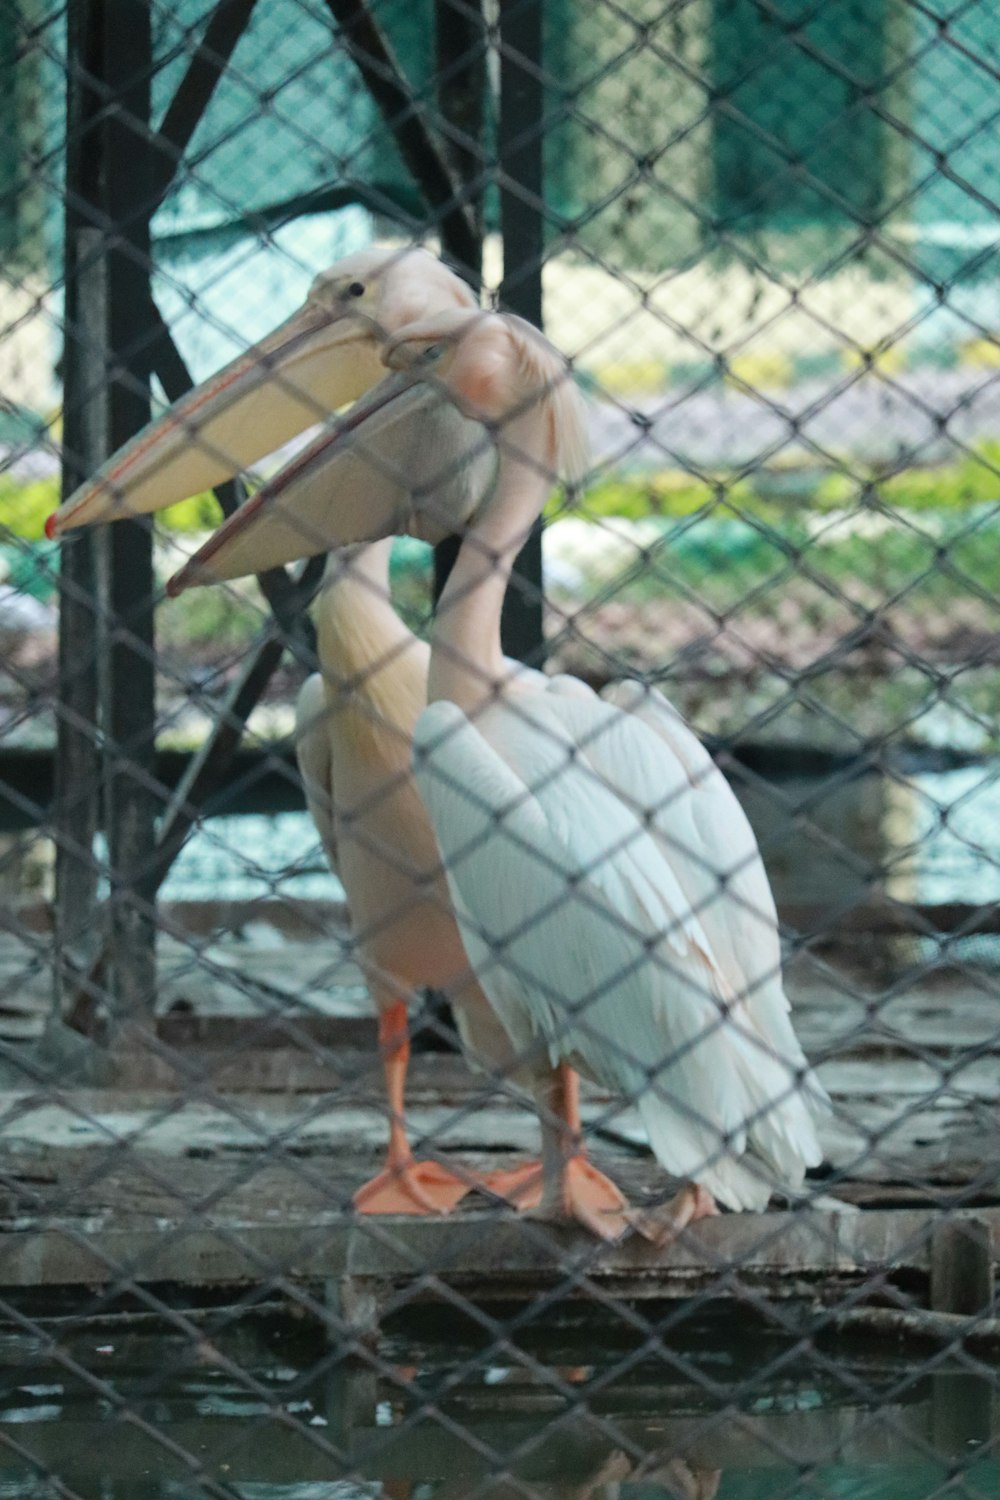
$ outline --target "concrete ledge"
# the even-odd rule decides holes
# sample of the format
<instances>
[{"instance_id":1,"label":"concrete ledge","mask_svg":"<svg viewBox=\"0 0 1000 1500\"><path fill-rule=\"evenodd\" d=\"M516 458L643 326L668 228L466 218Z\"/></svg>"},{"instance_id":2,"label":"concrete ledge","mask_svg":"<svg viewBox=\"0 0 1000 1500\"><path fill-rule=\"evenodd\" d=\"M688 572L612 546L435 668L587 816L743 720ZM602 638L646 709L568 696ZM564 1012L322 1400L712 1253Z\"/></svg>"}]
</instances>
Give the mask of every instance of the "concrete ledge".
<instances>
[{"instance_id":1,"label":"concrete ledge","mask_svg":"<svg viewBox=\"0 0 1000 1500\"><path fill-rule=\"evenodd\" d=\"M425 1274L475 1291L478 1296L531 1296L560 1277L627 1286L628 1296L679 1298L711 1286L716 1296L734 1295L742 1282L764 1285L776 1296L801 1290L806 1281L820 1297L825 1282L865 1281L876 1274L916 1273L930 1277L933 1231L941 1216L921 1208L837 1213L826 1208L755 1215L728 1215L696 1225L674 1245L661 1252L636 1234L614 1246L599 1245L583 1233L501 1213L469 1212L451 1219L369 1218L331 1212L293 1223L229 1221L215 1209L205 1209L206 1224L194 1215L145 1227L116 1225L110 1216L48 1223L40 1228L14 1222L0 1231L0 1287L103 1286L114 1283L256 1284L280 1277L306 1283L348 1276L390 1290ZM988 1226L993 1264L1000 1260L1000 1207L955 1212L950 1220Z\"/></svg>"}]
</instances>

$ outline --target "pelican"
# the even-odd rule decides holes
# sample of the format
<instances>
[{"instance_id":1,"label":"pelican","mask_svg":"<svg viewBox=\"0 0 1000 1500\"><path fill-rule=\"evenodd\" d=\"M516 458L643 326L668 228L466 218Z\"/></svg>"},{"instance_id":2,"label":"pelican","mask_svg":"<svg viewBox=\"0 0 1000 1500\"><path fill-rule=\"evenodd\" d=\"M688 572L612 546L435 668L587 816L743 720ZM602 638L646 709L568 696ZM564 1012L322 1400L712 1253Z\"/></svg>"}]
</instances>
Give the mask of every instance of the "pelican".
<instances>
[{"instance_id":1,"label":"pelican","mask_svg":"<svg viewBox=\"0 0 1000 1500\"><path fill-rule=\"evenodd\" d=\"M409 1057L408 999L424 985L448 992L465 1052L476 1064L510 1078L517 1073L513 1049L481 990L472 980L441 873L434 837L410 771L412 730L425 702L429 647L408 630L390 603L388 570L390 539L331 555L316 608L318 672L307 679L299 695L296 714L296 749L307 802L333 869L345 887L360 963L377 1010L389 1113L389 1145L384 1169L355 1193L355 1206L365 1213L447 1213L479 1181L501 1195L524 1183L523 1202L533 1201L531 1177L540 1178L537 1167L477 1179L470 1172L452 1171L439 1161L414 1159L405 1130L405 1080Z\"/></svg>"},{"instance_id":2,"label":"pelican","mask_svg":"<svg viewBox=\"0 0 1000 1500\"><path fill-rule=\"evenodd\" d=\"M807 1168L822 1160L813 1117L827 1102L795 1036L782 984L776 911L753 833L732 791L699 742L665 698L637 683L620 683L600 698L578 683L553 678L547 689L511 674L500 651L500 612L512 564L558 472L572 482L585 470L586 446L580 401L563 361L539 333L517 318L455 307L419 320L389 342L385 361L395 371L371 397L350 433L323 439L306 463L277 476L260 502L263 527L288 528L299 507L317 520L317 491L338 453L360 442L373 461L415 392L434 390L482 429L478 449L500 451L497 478L444 529L465 528L463 543L439 606L432 634L426 705L413 729L414 774L437 839L463 943L479 982L520 1056L544 1049L554 1070L547 1108L562 1128L549 1129L546 1196L602 1234L619 1232L623 1206L591 1179L574 1147L578 1133L572 1069L634 1102L660 1164L684 1185L663 1210L629 1216L650 1237L664 1244L687 1224L726 1208L761 1211L775 1190L797 1193ZM177 589L223 575L254 518L236 516L176 578ZM413 492L409 508L375 504L367 536L389 526L419 531L451 504L445 484ZM325 534L357 541L356 505L325 486ZM425 447L440 446L430 426Z\"/></svg>"},{"instance_id":3,"label":"pelican","mask_svg":"<svg viewBox=\"0 0 1000 1500\"><path fill-rule=\"evenodd\" d=\"M404 1124L405 1080L409 1055L407 998L426 985L449 993L464 1050L473 1063L532 1090L541 1107L555 1088L565 1096L577 1155L608 1209L623 1204L619 1194L584 1157L575 1079L564 1069L553 1084L545 1054L520 1061L481 989L473 981L449 901L433 834L410 771L412 731L425 704L430 649L405 627L390 603L388 578L390 538L332 553L316 608L319 671L306 681L297 704L297 750L307 801L330 861L345 887L362 968L378 1011L390 1124L386 1167L354 1196L364 1213L448 1213L475 1184L546 1213L538 1164L480 1177L412 1156ZM348 258L317 279L305 307L255 349L192 392L110 459L52 518L48 533L163 507L223 479L358 395L386 373L378 355L379 340L432 310L474 308L469 289L429 253L418 251L372 251ZM329 547L329 488L355 494L355 519L340 516L342 534L392 530L389 519L406 507L408 487L446 466L435 496L445 515L462 516L494 475L496 455L470 446L480 430L431 390L409 389L381 440L379 468L366 470L364 455L343 451L332 470L323 469L321 491L284 524L253 500L241 510L234 543L215 559L216 576L255 572ZM431 460L422 451L432 407L435 438ZM309 450L290 470L309 473Z\"/></svg>"},{"instance_id":4,"label":"pelican","mask_svg":"<svg viewBox=\"0 0 1000 1500\"><path fill-rule=\"evenodd\" d=\"M347 257L316 277L303 306L260 342L183 397L118 451L48 519L46 530L51 539L74 527L155 511L218 484L270 454L365 393L386 374L380 353L386 334L441 308L475 308L472 291L432 254L420 248L374 248ZM318 537L311 549L301 529L276 563L325 550Z\"/></svg>"}]
</instances>

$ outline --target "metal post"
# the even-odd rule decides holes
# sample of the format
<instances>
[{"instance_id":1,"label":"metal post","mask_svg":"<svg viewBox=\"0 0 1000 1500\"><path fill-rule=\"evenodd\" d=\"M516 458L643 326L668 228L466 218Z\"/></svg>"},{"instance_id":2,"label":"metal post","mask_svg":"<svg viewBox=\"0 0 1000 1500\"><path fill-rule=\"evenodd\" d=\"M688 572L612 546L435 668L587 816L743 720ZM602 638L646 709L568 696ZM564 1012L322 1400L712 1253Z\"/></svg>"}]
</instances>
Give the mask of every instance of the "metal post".
<instances>
[{"instance_id":1,"label":"metal post","mask_svg":"<svg viewBox=\"0 0 1000 1500\"><path fill-rule=\"evenodd\" d=\"M53 830L56 844L55 931L58 962L54 968L56 1015L69 1014L80 977L90 969L98 950L97 871L92 852L98 821L100 770L97 670L97 548L94 533L84 532L66 539L61 545L59 661ZM94 5L73 0L67 14L67 142L64 232L65 296L63 498L99 464L105 452L106 422L102 360L105 320L104 267L100 249L100 184L98 168L98 131L94 122L100 101L93 85L99 67L100 43Z\"/></svg>"},{"instance_id":2,"label":"metal post","mask_svg":"<svg viewBox=\"0 0 1000 1500\"><path fill-rule=\"evenodd\" d=\"M436 45L435 52L438 104L445 127L446 156L459 188L461 206L473 229L472 243L464 232L456 233L454 220L446 219L441 226L442 251L478 292L482 274L483 144L484 107L487 84L486 59L487 53L486 26L481 0L435 0Z\"/></svg>"},{"instance_id":3,"label":"metal post","mask_svg":"<svg viewBox=\"0 0 1000 1500\"><path fill-rule=\"evenodd\" d=\"M458 197L452 174L415 96L367 0L325 0L338 26L343 43L361 73L370 95L430 210L438 216L442 231L454 236L454 243L464 247L457 256L461 265L474 265L476 258L476 238L471 221Z\"/></svg>"},{"instance_id":4,"label":"metal post","mask_svg":"<svg viewBox=\"0 0 1000 1500\"><path fill-rule=\"evenodd\" d=\"M149 873L156 813L152 787L154 737L153 590L151 533L147 524L125 520L96 534L73 538L63 545L57 814L57 929L62 953L59 1005L67 1012L75 979L90 966L97 951L96 874L90 849L101 814L99 744L105 747L103 821L108 841L112 888L108 982L115 1015L137 1017L152 1010L156 978ZM151 31L149 7L141 0L71 0L68 15L69 83L66 207L66 318L64 491L69 491L149 419L148 360L151 337L149 280L150 158L148 144Z\"/></svg>"},{"instance_id":5,"label":"metal post","mask_svg":"<svg viewBox=\"0 0 1000 1500\"><path fill-rule=\"evenodd\" d=\"M61 550L60 660L54 825L56 844L56 1014L87 1031L93 1026L100 983L109 982L117 1016L149 1014L155 977L152 903L175 848L195 815L189 804L173 812L154 847L155 789L152 783L154 725L151 545L145 525L122 523L102 538L86 530L64 540ZM67 145L65 211L64 498L149 417L148 370L167 344L175 359L157 370L172 400L191 386L150 297L149 220L171 185L176 168L253 13L256 0L219 0L155 136L148 135L151 40L146 9L135 0L115 7L96 0L69 0L67 23ZM101 818L102 744L108 735L107 822L114 894L109 932L98 921L97 867L91 850ZM261 582L277 617L288 625L307 592L310 570L296 588L276 569ZM226 759L215 754L200 764L199 792ZM251 688L262 680L259 660L246 676ZM235 707L249 713L246 683ZM272 663L275 654L269 642L262 654Z\"/></svg>"},{"instance_id":6,"label":"metal post","mask_svg":"<svg viewBox=\"0 0 1000 1500\"><path fill-rule=\"evenodd\" d=\"M152 1013L156 981L153 862L157 805L153 787L155 736L155 691L153 613L154 585L151 525L147 517L107 526L102 538L104 574L102 718L106 737L106 821L112 889L110 925L111 957L110 982L114 1019L136 1021ZM110 104L104 126L104 203L109 229L107 251L108 317L108 449L112 452L150 420L149 356L157 328L151 321L149 222L152 202L152 160L148 147L152 46L151 11L145 0L120 0L102 7L104 80Z\"/></svg>"},{"instance_id":7,"label":"metal post","mask_svg":"<svg viewBox=\"0 0 1000 1500\"><path fill-rule=\"evenodd\" d=\"M481 0L435 0L436 46L436 74L438 82L438 103L442 118L458 138L447 141L449 162L461 187L463 204L471 218L474 234L474 263L466 264L467 240L457 234L448 219L441 224L441 250L478 293L482 279L483 191L477 180L482 178L484 104L487 85L486 62L486 27ZM434 599L439 598L455 560L462 539L450 536L434 550Z\"/></svg>"},{"instance_id":8,"label":"metal post","mask_svg":"<svg viewBox=\"0 0 1000 1500\"><path fill-rule=\"evenodd\" d=\"M499 155L501 175L500 205L504 276L500 293L502 307L542 327L542 268L544 255L543 172L544 99L541 78L543 0L499 0L500 74ZM504 605L502 628L503 649L510 655L539 666L544 655L542 597L541 524L536 526L516 562Z\"/></svg>"}]
</instances>

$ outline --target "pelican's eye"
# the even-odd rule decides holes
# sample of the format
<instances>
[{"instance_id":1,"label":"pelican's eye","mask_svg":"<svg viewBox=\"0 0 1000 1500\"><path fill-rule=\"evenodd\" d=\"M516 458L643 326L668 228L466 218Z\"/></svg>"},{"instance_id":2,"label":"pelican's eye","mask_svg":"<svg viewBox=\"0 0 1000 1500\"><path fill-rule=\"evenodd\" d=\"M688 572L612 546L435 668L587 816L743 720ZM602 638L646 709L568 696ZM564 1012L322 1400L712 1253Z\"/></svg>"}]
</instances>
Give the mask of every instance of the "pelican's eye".
<instances>
[{"instance_id":1,"label":"pelican's eye","mask_svg":"<svg viewBox=\"0 0 1000 1500\"><path fill-rule=\"evenodd\" d=\"M357 298L361 297L365 294L366 288L365 283L358 281L354 281L347 286L346 291L346 295L353 298Z\"/></svg>"},{"instance_id":2,"label":"pelican's eye","mask_svg":"<svg viewBox=\"0 0 1000 1500\"><path fill-rule=\"evenodd\" d=\"M404 338L390 345L383 361L393 369L419 371L435 364L442 358L448 346L448 341L423 345L418 338Z\"/></svg>"}]
</instances>

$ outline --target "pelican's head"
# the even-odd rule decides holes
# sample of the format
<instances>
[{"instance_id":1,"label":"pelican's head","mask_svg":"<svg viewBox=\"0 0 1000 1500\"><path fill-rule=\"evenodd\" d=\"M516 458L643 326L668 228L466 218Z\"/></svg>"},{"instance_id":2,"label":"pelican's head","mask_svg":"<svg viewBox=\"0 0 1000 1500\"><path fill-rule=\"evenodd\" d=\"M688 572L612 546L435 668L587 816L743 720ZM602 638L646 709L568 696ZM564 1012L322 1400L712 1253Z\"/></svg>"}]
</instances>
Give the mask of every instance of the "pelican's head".
<instances>
[{"instance_id":1,"label":"pelican's head","mask_svg":"<svg viewBox=\"0 0 1000 1500\"><path fill-rule=\"evenodd\" d=\"M420 247L374 248L347 257L315 277L305 305L327 309L335 314L367 319L376 336L375 351L380 356L382 343L410 324L449 309L475 310L476 302L470 287L433 254Z\"/></svg>"},{"instance_id":2,"label":"pelican's head","mask_svg":"<svg viewBox=\"0 0 1000 1500\"><path fill-rule=\"evenodd\" d=\"M475 309L472 291L436 257L420 248L377 248L350 255L316 278L302 307L257 345L182 398L121 449L50 518L47 534L54 536L74 527L160 509L225 481L363 394L385 374L380 355L385 342L406 326L445 309Z\"/></svg>"},{"instance_id":3,"label":"pelican's head","mask_svg":"<svg viewBox=\"0 0 1000 1500\"><path fill-rule=\"evenodd\" d=\"M409 325L388 340L382 357L389 368L407 372L443 388L465 416L483 423L496 433L502 451L506 434L512 451L516 449L550 474L576 484L586 471L588 443L581 400L564 357L536 328L517 316L446 307Z\"/></svg>"},{"instance_id":4,"label":"pelican's head","mask_svg":"<svg viewBox=\"0 0 1000 1500\"><path fill-rule=\"evenodd\" d=\"M531 464L547 479L579 480L586 466L586 440L580 399L564 360L541 334L518 318L453 306L420 317L403 328L385 346L383 358L393 372L341 420L280 471L215 533L168 584L169 592L238 577L318 552L405 532L435 542L470 525L491 489L505 448Z\"/></svg>"}]
</instances>

